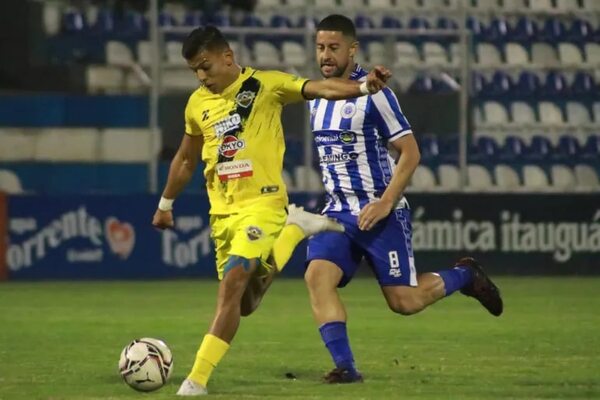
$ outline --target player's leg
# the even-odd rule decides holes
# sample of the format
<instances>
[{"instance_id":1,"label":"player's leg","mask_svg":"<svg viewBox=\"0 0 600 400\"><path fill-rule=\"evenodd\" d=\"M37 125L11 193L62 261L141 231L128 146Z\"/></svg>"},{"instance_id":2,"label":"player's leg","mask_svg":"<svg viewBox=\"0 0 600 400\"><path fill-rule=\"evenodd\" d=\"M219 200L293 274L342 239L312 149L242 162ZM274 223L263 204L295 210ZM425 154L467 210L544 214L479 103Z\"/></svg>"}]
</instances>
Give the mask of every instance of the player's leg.
<instances>
[{"instance_id":1,"label":"player's leg","mask_svg":"<svg viewBox=\"0 0 600 400\"><path fill-rule=\"evenodd\" d=\"M317 233L324 231L334 231L343 232L343 226L331 219L324 216L307 212L291 203L288 208L288 213L285 224L281 232L274 241L271 253L264 266L264 269L258 269L249 282L245 293L242 299L242 304L241 308L242 316L247 316L257 309L264 295L276 276L284 267L290 259L295 248L302 240Z\"/></svg>"},{"instance_id":2,"label":"player's leg","mask_svg":"<svg viewBox=\"0 0 600 400\"><path fill-rule=\"evenodd\" d=\"M319 327L319 331L323 341L331 356L336 367L323 378L329 383L348 383L362 381L362 377L356 368L347 332L346 321L346 310L338 294L337 288L347 284L356 270L361 257L360 251L352 246L349 238L345 234L328 232L317 235L310 239L308 249L308 266L305 276L305 280L309 293L313 315Z\"/></svg>"}]
</instances>

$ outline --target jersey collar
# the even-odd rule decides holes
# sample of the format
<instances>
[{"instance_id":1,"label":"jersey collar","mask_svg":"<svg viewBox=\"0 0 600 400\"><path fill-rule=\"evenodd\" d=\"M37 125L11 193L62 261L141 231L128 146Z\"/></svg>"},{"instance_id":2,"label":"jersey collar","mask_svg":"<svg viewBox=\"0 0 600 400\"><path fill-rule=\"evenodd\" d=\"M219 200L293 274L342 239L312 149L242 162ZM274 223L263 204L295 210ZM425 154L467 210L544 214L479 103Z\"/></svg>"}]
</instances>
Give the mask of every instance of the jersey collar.
<instances>
[{"instance_id":1,"label":"jersey collar","mask_svg":"<svg viewBox=\"0 0 600 400\"><path fill-rule=\"evenodd\" d=\"M368 74L366 70L365 70L357 63L356 63L354 68L349 77L350 80L357 80Z\"/></svg>"}]
</instances>

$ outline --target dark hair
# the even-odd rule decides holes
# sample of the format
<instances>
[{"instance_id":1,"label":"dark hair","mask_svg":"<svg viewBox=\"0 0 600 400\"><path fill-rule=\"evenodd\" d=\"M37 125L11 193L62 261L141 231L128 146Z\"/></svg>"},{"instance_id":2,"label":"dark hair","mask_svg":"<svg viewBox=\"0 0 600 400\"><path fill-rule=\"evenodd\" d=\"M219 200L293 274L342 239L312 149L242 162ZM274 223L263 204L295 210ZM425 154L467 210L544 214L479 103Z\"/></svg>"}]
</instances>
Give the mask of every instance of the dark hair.
<instances>
[{"instance_id":1,"label":"dark hair","mask_svg":"<svg viewBox=\"0 0 600 400\"><path fill-rule=\"evenodd\" d=\"M356 30L353 22L348 18L342 15L334 14L328 16L321 20L317 26L316 31L337 31L341 32L345 36L350 37L356 39Z\"/></svg>"},{"instance_id":2,"label":"dark hair","mask_svg":"<svg viewBox=\"0 0 600 400\"><path fill-rule=\"evenodd\" d=\"M193 30L187 37L183 43L182 50L182 56L188 60L193 58L201 51L206 50L210 51L215 50L224 50L229 48L229 44L218 28L211 26L204 27L200 27Z\"/></svg>"}]
</instances>

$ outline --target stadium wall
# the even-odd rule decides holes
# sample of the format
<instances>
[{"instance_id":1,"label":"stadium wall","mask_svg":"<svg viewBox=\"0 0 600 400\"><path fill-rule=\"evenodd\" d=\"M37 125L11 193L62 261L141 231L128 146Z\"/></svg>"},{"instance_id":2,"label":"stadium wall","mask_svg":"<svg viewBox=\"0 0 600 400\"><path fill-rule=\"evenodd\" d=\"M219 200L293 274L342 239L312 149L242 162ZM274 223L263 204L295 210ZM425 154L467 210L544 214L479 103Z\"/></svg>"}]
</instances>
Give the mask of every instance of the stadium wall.
<instances>
[{"instance_id":1,"label":"stadium wall","mask_svg":"<svg viewBox=\"0 0 600 400\"><path fill-rule=\"evenodd\" d=\"M176 201L176 230L159 231L152 228L150 222L156 206L156 197L147 195L45 196L11 196L8 209L8 245L1 254L10 280L75 279L149 279L195 277L215 277L213 251L207 217L208 201L204 195L183 195ZM468 254L480 258L490 270L498 274L551 274L556 275L599 274L598 256L600 252L600 194L415 194L410 196L413 210L413 244L419 271L428 271L448 267L459 257ZM306 249L304 242L296 251L290 265L283 271L286 276L302 276ZM292 195L291 200L313 210L319 207L322 196L311 194ZM1 208L7 200L0 200L0 229L2 229Z\"/></svg>"},{"instance_id":2,"label":"stadium wall","mask_svg":"<svg viewBox=\"0 0 600 400\"><path fill-rule=\"evenodd\" d=\"M0 192L0 281L5 281L8 277L8 271L6 261L6 257L1 256L7 253L6 252L8 242L8 219L7 198L4 193Z\"/></svg>"}]
</instances>

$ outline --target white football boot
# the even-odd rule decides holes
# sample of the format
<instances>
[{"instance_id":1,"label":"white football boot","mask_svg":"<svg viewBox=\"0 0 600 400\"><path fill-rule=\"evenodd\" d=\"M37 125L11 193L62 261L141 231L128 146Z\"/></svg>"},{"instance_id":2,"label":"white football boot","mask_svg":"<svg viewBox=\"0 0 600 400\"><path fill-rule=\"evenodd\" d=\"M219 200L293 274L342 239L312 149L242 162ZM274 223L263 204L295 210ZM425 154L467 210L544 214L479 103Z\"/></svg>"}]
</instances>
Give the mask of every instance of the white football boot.
<instances>
[{"instance_id":1,"label":"white football boot","mask_svg":"<svg viewBox=\"0 0 600 400\"><path fill-rule=\"evenodd\" d=\"M196 396L207 395L208 393L206 388L200 384L193 381L189 379L185 379L182 383L179 389L176 394L179 396Z\"/></svg>"},{"instance_id":2,"label":"white football boot","mask_svg":"<svg viewBox=\"0 0 600 400\"><path fill-rule=\"evenodd\" d=\"M294 224L300 227L307 237L312 236L318 233L325 231L344 232L344 226L332 219L325 216L308 212L303 209L303 207L299 207L291 203L288 207L288 216L286 224Z\"/></svg>"}]
</instances>

